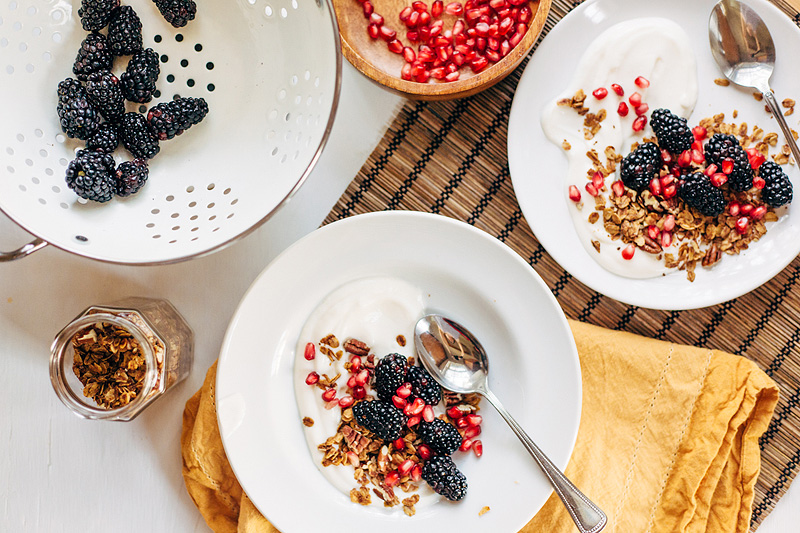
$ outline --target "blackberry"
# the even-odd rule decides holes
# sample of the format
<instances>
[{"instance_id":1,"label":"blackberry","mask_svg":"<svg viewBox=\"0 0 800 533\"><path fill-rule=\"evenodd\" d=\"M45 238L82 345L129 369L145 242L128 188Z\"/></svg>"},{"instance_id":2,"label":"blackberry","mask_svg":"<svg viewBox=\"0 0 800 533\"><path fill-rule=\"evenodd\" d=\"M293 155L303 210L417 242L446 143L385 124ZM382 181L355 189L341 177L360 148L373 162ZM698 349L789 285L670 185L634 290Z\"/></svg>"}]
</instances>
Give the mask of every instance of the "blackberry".
<instances>
[{"instance_id":1,"label":"blackberry","mask_svg":"<svg viewBox=\"0 0 800 533\"><path fill-rule=\"evenodd\" d=\"M426 404L435 406L439 403L442 397L442 391L441 387L427 371L427 370L421 367L413 366L408 369L407 376L407 381L412 385L412 398L420 397ZM412 401L414 399L408 398Z\"/></svg>"},{"instance_id":2,"label":"blackberry","mask_svg":"<svg viewBox=\"0 0 800 533\"><path fill-rule=\"evenodd\" d=\"M81 19L81 23L84 30L89 31L95 31L104 28L109 22L115 9L119 7L120 3L119 0L81 0L81 6L78 11L78 15Z\"/></svg>"},{"instance_id":3,"label":"blackberry","mask_svg":"<svg viewBox=\"0 0 800 533\"><path fill-rule=\"evenodd\" d=\"M123 115L119 122L118 131L121 142L129 152L137 158L150 159L156 155L160 149L159 144L157 139L149 129L146 121L143 115L135 112L128 112Z\"/></svg>"},{"instance_id":4,"label":"blackberry","mask_svg":"<svg viewBox=\"0 0 800 533\"><path fill-rule=\"evenodd\" d=\"M115 185L115 163L111 155L85 150L81 150L76 153L76 158L69 164L66 173L66 180L67 186L75 191L77 195L83 198L99 202L106 202L113 198Z\"/></svg>"},{"instance_id":5,"label":"blackberry","mask_svg":"<svg viewBox=\"0 0 800 533\"><path fill-rule=\"evenodd\" d=\"M379 398L388 402L396 392L397 389L406 382L407 366L407 361L405 356L396 353L392 353L381 358L376 365L374 370L375 382L375 388Z\"/></svg>"},{"instance_id":6,"label":"blackberry","mask_svg":"<svg viewBox=\"0 0 800 533\"><path fill-rule=\"evenodd\" d=\"M672 113L667 109L661 108L653 111L651 115L651 126L657 138L660 147L674 154L679 154L686 150L689 150L694 140L693 134L687 124L687 120Z\"/></svg>"},{"instance_id":7,"label":"blackberry","mask_svg":"<svg viewBox=\"0 0 800 533\"><path fill-rule=\"evenodd\" d=\"M121 90L119 79L108 70L93 73L89 77L86 86L86 91L88 99L95 109L103 115L108 121L115 121L125 113L125 100Z\"/></svg>"},{"instance_id":8,"label":"blackberry","mask_svg":"<svg viewBox=\"0 0 800 533\"><path fill-rule=\"evenodd\" d=\"M100 121L100 117L88 100L85 89L79 81L72 78L68 78L59 83L57 92L58 96L57 112L62 129L70 137L86 140L97 130Z\"/></svg>"},{"instance_id":9,"label":"blackberry","mask_svg":"<svg viewBox=\"0 0 800 533\"><path fill-rule=\"evenodd\" d=\"M422 421L416 431L424 443L428 445L436 454L449 455L459 448L462 442L462 438L455 426L443 420L436 418L430 423Z\"/></svg>"},{"instance_id":10,"label":"blackberry","mask_svg":"<svg viewBox=\"0 0 800 533\"><path fill-rule=\"evenodd\" d=\"M759 168L759 176L765 181L765 185L761 192L761 197L766 204L772 207L779 207L791 202L793 198L793 190L792 185L788 177L783 171L780 166L770 160L762 164Z\"/></svg>"},{"instance_id":11,"label":"blackberry","mask_svg":"<svg viewBox=\"0 0 800 533\"><path fill-rule=\"evenodd\" d=\"M720 214L724 211L726 204L722 191L714 186L706 175L700 172L697 172L683 177L684 182L680 189L680 195L689 206L696 209L706 216L716 216Z\"/></svg>"},{"instance_id":12,"label":"blackberry","mask_svg":"<svg viewBox=\"0 0 800 533\"><path fill-rule=\"evenodd\" d=\"M356 421L359 425L373 433L378 437L386 441L395 440L400 437L400 433L406 422L406 418L402 411L397 408L393 405L382 401L360 401L353 406L353 413Z\"/></svg>"},{"instance_id":13,"label":"blackberry","mask_svg":"<svg viewBox=\"0 0 800 533\"><path fill-rule=\"evenodd\" d=\"M156 82L160 73L159 56L153 49L148 48L134 54L131 58L125 70L120 77L123 93L129 101L140 103L145 103L150 101L156 89Z\"/></svg>"},{"instance_id":14,"label":"blackberry","mask_svg":"<svg viewBox=\"0 0 800 533\"><path fill-rule=\"evenodd\" d=\"M177 28L183 27L191 20L195 18L197 6L194 0L153 0L159 10L167 22Z\"/></svg>"},{"instance_id":15,"label":"blackberry","mask_svg":"<svg viewBox=\"0 0 800 533\"><path fill-rule=\"evenodd\" d=\"M146 161L142 159L135 159L131 162L124 162L120 164L115 173L115 191L117 195L124 197L129 196L139 191L148 179L149 172Z\"/></svg>"},{"instance_id":16,"label":"blackberry","mask_svg":"<svg viewBox=\"0 0 800 533\"><path fill-rule=\"evenodd\" d=\"M647 142L639 146L624 158L621 164L620 177L626 187L637 191L641 191L647 188L650 182L658 173L662 163L660 150L656 144L651 142Z\"/></svg>"},{"instance_id":17,"label":"blackberry","mask_svg":"<svg viewBox=\"0 0 800 533\"><path fill-rule=\"evenodd\" d=\"M729 188L734 191L746 191L753 187L753 171L746 153L735 136L723 134L714 134L705 147L705 156L707 163L717 165L718 168L722 169L722 162L726 159L731 159L734 164L732 172L728 175L728 179L727 183Z\"/></svg>"},{"instance_id":18,"label":"blackberry","mask_svg":"<svg viewBox=\"0 0 800 533\"><path fill-rule=\"evenodd\" d=\"M110 154L119 146L119 137L116 128L112 123L106 122L100 124L96 131L87 141L86 148L89 150Z\"/></svg>"},{"instance_id":19,"label":"blackberry","mask_svg":"<svg viewBox=\"0 0 800 533\"><path fill-rule=\"evenodd\" d=\"M434 491L452 501L458 501L464 499L468 487L466 477L458 469L450 456L443 455L433 457L426 462L422 469L422 477Z\"/></svg>"},{"instance_id":20,"label":"blackberry","mask_svg":"<svg viewBox=\"0 0 800 533\"><path fill-rule=\"evenodd\" d=\"M73 71L76 77L82 81L86 81L92 73L104 70L111 70L113 61L113 57L110 50L110 46L105 35L97 33L90 33L82 42L73 67Z\"/></svg>"},{"instance_id":21,"label":"blackberry","mask_svg":"<svg viewBox=\"0 0 800 533\"><path fill-rule=\"evenodd\" d=\"M208 111L208 105L203 98L184 97L168 102L159 104L151 108L147 114L147 118L150 128L159 140L167 140L181 134L190 127L202 121Z\"/></svg>"},{"instance_id":22,"label":"blackberry","mask_svg":"<svg viewBox=\"0 0 800 533\"><path fill-rule=\"evenodd\" d=\"M114 11L109 23L108 36L112 54L115 56L120 56L131 55L143 49L142 28L141 20L131 6L122 6Z\"/></svg>"}]
</instances>

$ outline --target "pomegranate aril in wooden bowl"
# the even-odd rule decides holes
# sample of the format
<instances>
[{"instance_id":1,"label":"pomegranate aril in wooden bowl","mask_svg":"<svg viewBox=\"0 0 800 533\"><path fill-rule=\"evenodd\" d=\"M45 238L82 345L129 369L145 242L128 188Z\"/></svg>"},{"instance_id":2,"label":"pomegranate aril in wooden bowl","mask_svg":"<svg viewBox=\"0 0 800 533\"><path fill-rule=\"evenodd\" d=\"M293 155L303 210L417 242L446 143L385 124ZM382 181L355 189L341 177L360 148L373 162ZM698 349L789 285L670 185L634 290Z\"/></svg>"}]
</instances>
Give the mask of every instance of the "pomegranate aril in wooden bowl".
<instances>
[{"instance_id":1,"label":"pomegranate aril in wooden bowl","mask_svg":"<svg viewBox=\"0 0 800 533\"><path fill-rule=\"evenodd\" d=\"M541 31L550 8L551 0L468 0L460 1L434 0L334 0L344 56L363 74L393 91L411 98L429 100L443 100L470 96L495 84L513 71L531 50Z\"/></svg>"}]
</instances>

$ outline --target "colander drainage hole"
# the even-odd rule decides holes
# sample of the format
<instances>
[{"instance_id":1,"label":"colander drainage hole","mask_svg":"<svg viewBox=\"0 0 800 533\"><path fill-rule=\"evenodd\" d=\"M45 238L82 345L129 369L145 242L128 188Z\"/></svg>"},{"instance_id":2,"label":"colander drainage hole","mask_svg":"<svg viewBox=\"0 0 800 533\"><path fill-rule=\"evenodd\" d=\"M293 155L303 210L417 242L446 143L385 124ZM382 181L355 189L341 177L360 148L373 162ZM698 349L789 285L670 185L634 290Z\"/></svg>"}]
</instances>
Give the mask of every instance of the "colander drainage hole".
<instances>
[{"instance_id":1,"label":"colander drainage hole","mask_svg":"<svg viewBox=\"0 0 800 533\"><path fill-rule=\"evenodd\" d=\"M214 68L214 63L212 62L208 62L206 65L207 70L213 70Z\"/></svg>"},{"instance_id":2,"label":"colander drainage hole","mask_svg":"<svg viewBox=\"0 0 800 533\"><path fill-rule=\"evenodd\" d=\"M209 92L213 92L215 89L215 85L213 84L209 84L207 85L207 89Z\"/></svg>"},{"instance_id":3,"label":"colander drainage hole","mask_svg":"<svg viewBox=\"0 0 800 533\"><path fill-rule=\"evenodd\" d=\"M75 235L75 240L82 243L88 243L89 241L90 240L86 237L82 235Z\"/></svg>"},{"instance_id":4,"label":"colander drainage hole","mask_svg":"<svg viewBox=\"0 0 800 533\"><path fill-rule=\"evenodd\" d=\"M185 37L181 34L179 33L175 35L175 40L178 42L182 42L184 38Z\"/></svg>"},{"instance_id":5,"label":"colander drainage hole","mask_svg":"<svg viewBox=\"0 0 800 533\"><path fill-rule=\"evenodd\" d=\"M167 63L169 59L167 55L165 54L163 54L162 56L161 54L160 61L163 63Z\"/></svg>"},{"instance_id":6,"label":"colander drainage hole","mask_svg":"<svg viewBox=\"0 0 800 533\"><path fill-rule=\"evenodd\" d=\"M202 44L198 43L199 44L196 44L194 48L196 52L201 52L203 48Z\"/></svg>"},{"instance_id":7,"label":"colander drainage hole","mask_svg":"<svg viewBox=\"0 0 800 533\"><path fill-rule=\"evenodd\" d=\"M168 83L173 83L175 79L174 75L170 74L169 74L166 79Z\"/></svg>"},{"instance_id":8,"label":"colander drainage hole","mask_svg":"<svg viewBox=\"0 0 800 533\"><path fill-rule=\"evenodd\" d=\"M159 43L162 41L162 36L160 35L155 35L154 38L154 42Z\"/></svg>"},{"instance_id":9,"label":"colander drainage hole","mask_svg":"<svg viewBox=\"0 0 800 533\"><path fill-rule=\"evenodd\" d=\"M188 60L184 59L182 59L180 63L182 67L187 68L189 64Z\"/></svg>"},{"instance_id":10,"label":"colander drainage hole","mask_svg":"<svg viewBox=\"0 0 800 533\"><path fill-rule=\"evenodd\" d=\"M189 87L193 87L195 85L195 81L191 78L187 80L187 86Z\"/></svg>"}]
</instances>

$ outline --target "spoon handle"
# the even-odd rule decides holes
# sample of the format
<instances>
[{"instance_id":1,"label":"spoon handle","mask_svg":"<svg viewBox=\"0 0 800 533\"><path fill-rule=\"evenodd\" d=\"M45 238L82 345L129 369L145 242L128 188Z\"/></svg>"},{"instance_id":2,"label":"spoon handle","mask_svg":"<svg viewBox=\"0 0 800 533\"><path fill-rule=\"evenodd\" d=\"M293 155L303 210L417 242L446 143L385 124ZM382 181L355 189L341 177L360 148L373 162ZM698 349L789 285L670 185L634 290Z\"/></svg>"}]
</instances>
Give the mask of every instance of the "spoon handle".
<instances>
[{"instance_id":1,"label":"spoon handle","mask_svg":"<svg viewBox=\"0 0 800 533\"><path fill-rule=\"evenodd\" d=\"M800 150L782 113L774 94L770 89L762 93L771 111L777 120L790 148L792 154L797 164L800 164Z\"/></svg>"},{"instance_id":2,"label":"spoon handle","mask_svg":"<svg viewBox=\"0 0 800 533\"><path fill-rule=\"evenodd\" d=\"M538 447L523 429L503 406L497 397L490 390L485 389L482 394L500 414L514 432L537 463L549 480L581 533L596 533L602 530L607 522L607 518L603 511L584 495L551 461Z\"/></svg>"}]
</instances>

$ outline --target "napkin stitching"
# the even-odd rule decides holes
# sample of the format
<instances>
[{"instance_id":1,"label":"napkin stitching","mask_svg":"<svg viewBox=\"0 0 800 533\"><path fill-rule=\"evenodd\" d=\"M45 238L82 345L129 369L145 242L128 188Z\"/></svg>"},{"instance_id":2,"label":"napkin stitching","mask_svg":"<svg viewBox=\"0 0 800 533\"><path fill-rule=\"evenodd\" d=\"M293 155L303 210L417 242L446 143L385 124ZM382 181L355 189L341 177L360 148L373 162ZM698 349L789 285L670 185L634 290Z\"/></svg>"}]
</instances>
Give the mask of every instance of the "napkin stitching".
<instances>
[{"instance_id":1,"label":"napkin stitching","mask_svg":"<svg viewBox=\"0 0 800 533\"><path fill-rule=\"evenodd\" d=\"M644 434L648 424L651 413L659 396L662 386L666 379L666 375L674 352L674 344L670 343L669 348L669 352L667 356L649 405L644 417L642 425L639 432L632 456L631 462L628 470L623 491L614 513L614 516L617 520L626 501L628 493L633 477L633 472L635 467L639 449L643 440Z\"/></svg>"},{"instance_id":2,"label":"napkin stitching","mask_svg":"<svg viewBox=\"0 0 800 533\"><path fill-rule=\"evenodd\" d=\"M702 377L694 394L691 404L684 421L683 426L677 440L674 452L672 456L668 467L665 472L656 498L652 508L646 533L650 533L654 524L655 516L657 509L663 495L670 474L673 470L682 441L688 428L698 400L709 371L713 354L712 350L708 350L708 357L703 372Z\"/></svg>"},{"instance_id":3,"label":"napkin stitching","mask_svg":"<svg viewBox=\"0 0 800 533\"><path fill-rule=\"evenodd\" d=\"M221 486L209 473L206 469L201 459L202 455L196 449L193 441L190 446L193 453L198 458L197 465L214 489L217 496L219 496L228 506L237 517L239 513L239 506ZM216 412L216 402L214 390L214 384L209 384L209 396L214 407L214 412Z\"/></svg>"}]
</instances>

